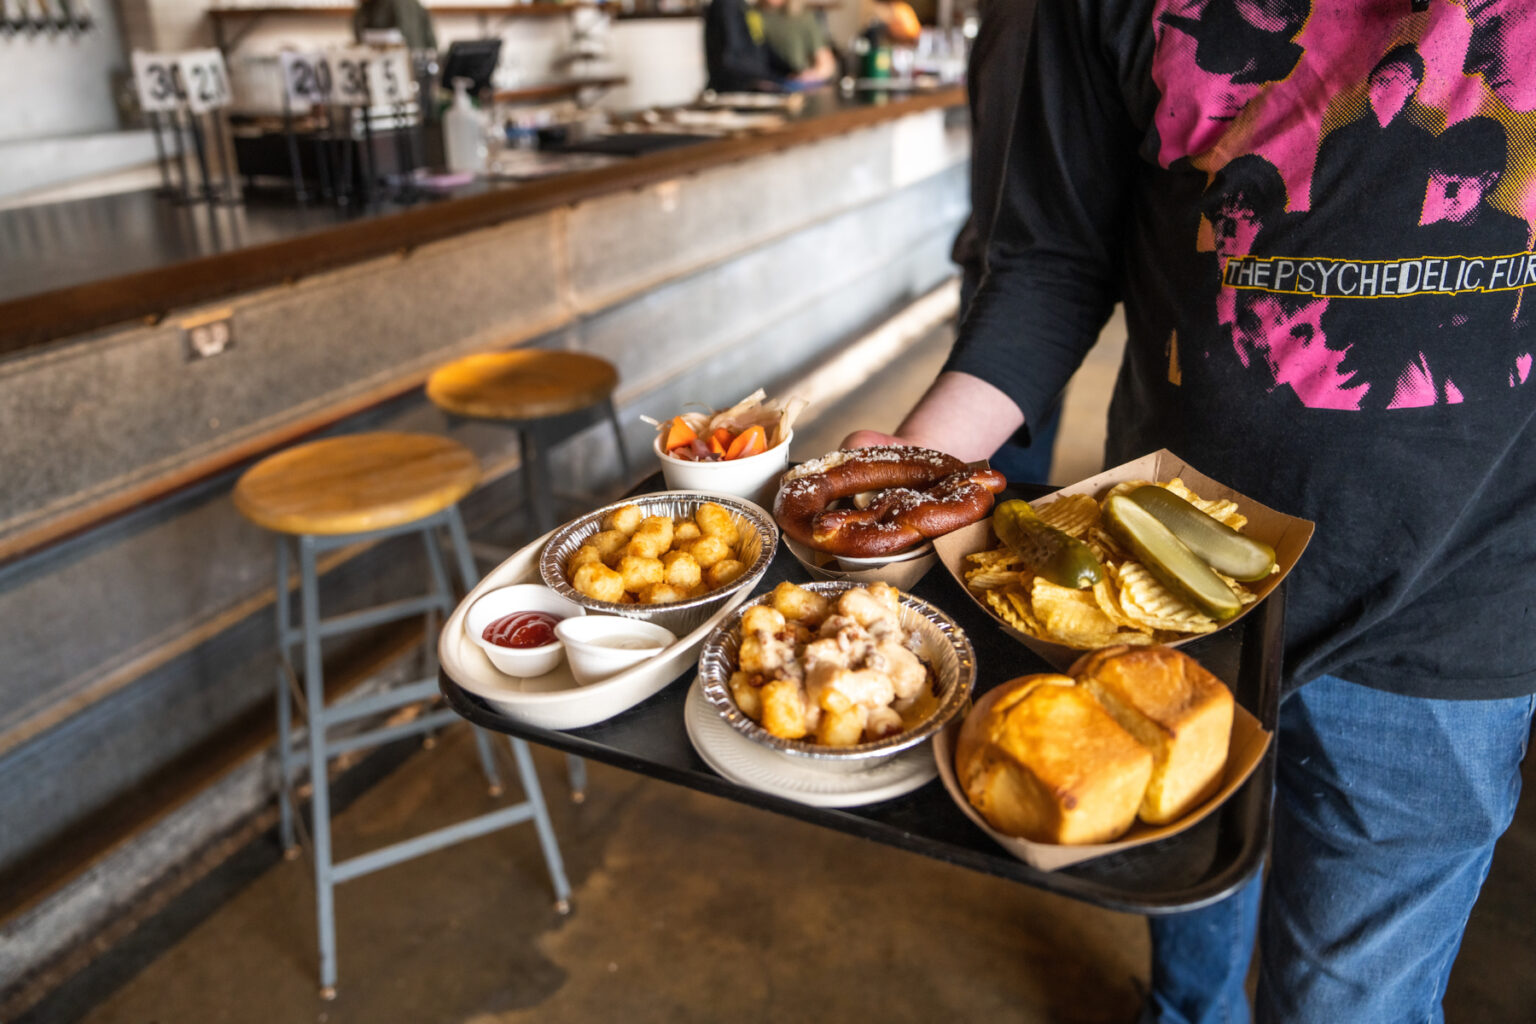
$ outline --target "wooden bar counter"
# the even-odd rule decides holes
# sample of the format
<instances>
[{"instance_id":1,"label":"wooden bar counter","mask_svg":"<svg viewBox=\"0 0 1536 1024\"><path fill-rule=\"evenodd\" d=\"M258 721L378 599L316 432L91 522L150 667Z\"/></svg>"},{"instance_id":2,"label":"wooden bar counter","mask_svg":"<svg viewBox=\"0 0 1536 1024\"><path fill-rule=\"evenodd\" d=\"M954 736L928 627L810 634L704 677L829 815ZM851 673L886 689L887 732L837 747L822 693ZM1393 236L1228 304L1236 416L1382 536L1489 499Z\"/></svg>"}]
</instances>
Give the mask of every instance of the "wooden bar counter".
<instances>
[{"instance_id":1,"label":"wooden bar counter","mask_svg":"<svg viewBox=\"0 0 1536 1024\"><path fill-rule=\"evenodd\" d=\"M0 251L6 254L7 273L0 277L0 355L127 320L165 316L170 310L273 284L627 189L637 188L933 109L952 109L964 104L963 89L954 87L902 96L877 93L846 97L830 92L814 95L782 128L755 135L716 139L530 183L484 183L408 206L386 204L341 213L328 205L254 202L243 208L177 205L146 191L0 211Z\"/></svg>"},{"instance_id":2,"label":"wooden bar counter","mask_svg":"<svg viewBox=\"0 0 1536 1024\"><path fill-rule=\"evenodd\" d=\"M617 412L640 473L653 431L639 416L666 417L690 403L728 405L760 386L782 395L859 337L951 278L950 245L968 210L968 131L963 91L808 97L802 112L772 134L703 142L529 184L484 183L420 204L341 213L322 206L179 207L143 194L0 212L0 609L7 671L0 673L0 822L0 913L0 955L0 976L18 976L98 923L171 858L241 824L272 795L262 756L271 726L271 538L238 515L229 494L242 469L269 452L324 433L393 430L449 434L475 451L486 482L462 504L472 535L501 545L525 540L515 435L487 423L448 424L421 389L433 369L472 353L524 346L588 352L618 369ZM335 552L321 584L358 603L416 585L427 569L418 546ZM552 451L552 475L560 491L604 497L627 489L607 426L581 433ZM388 646L364 642L326 677L365 682L393 664ZM190 342L194 326L227 320L232 342L210 356Z\"/></svg>"}]
</instances>

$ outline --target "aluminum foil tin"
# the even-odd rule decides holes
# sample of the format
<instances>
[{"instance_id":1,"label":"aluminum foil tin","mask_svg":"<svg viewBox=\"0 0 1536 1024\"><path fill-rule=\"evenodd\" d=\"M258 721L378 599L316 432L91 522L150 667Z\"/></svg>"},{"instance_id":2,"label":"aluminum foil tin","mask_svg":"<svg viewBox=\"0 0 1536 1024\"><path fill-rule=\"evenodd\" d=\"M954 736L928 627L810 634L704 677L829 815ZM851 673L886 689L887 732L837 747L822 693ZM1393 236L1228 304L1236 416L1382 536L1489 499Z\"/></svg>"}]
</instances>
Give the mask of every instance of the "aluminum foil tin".
<instances>
[{"instance_id":1,"label":"aluminum foil tin","mask_svg":"<svg viewBox=\"0 0 1536 1024\"><path fill-rule=\"evenodd\" d=\"M589 614L621 615L653 622L682 637L713 616L734 592L754 587L764 575L776 552L779 534L776 524L765 510L745 500L679 491L667 491L643 495L610 504L572 521L554 531L539 557L539 573L545 585L585 608ZM690 600L651 605L614 603L596 600L577 591L570 583L564 568L569 559L586 540L601 530L604 515L628 505L638 505L646 515L664 515L677 519L690 517L707 501L718 505L729 511L741 534L741 559L748 568L735 582Z\"/></svg>"},{"instance_id":2,"label":"aluminum foil tin","mask_svg":"<svg viewBox=\"0 0 1536 1024\"><path fill-rule=\"evenodd\" d=\"M904 629L918 631L923 643L918 655L931 666L939 688L940 703L930 717L909 730L880 740L847 747L832 747L774 736L737 708L727 682L736 667L740 639L739 624L747 608L771 602L772 594L760 595L734 610L706 639L700 655L699 679L705 699L733 728L757 742L791 756L812 759L822 765L853 771L867 768L928 740L968 706L976 672L974 649L964 632L950 617L924 600L902 592L900 620ZM831 597L863 584L849 581L818 581L802 584L805 589Z\"/></svg>"}]
</instances>

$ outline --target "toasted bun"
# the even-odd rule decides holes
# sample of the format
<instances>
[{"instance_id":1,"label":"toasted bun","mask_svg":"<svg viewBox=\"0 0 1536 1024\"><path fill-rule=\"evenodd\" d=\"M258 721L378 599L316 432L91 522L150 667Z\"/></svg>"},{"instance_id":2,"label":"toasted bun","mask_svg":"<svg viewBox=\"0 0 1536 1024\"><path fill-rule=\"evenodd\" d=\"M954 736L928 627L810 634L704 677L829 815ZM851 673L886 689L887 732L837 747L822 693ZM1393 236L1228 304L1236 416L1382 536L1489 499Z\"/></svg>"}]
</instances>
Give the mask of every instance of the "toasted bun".
<instances>
[{"instance_id":1,"label":"toasted bun","mask_svg":"<svg viewBox=\"0 0 1536 1024\"><path fill-rule=\"evenodd\" d=\"M1152 769L1152 754L1112 718L1090 693L1067 676L1045 674L1022 677L999 686L979 699L961 728L955 752L955 773L971 804L999 831L1039 842L1069 844L1107 842L1121 835L1133 823Z\"/></svg>"},{"instance_id":2,"label":"toasted bun","mask_svg":"<svg viewBox=\"0 0 1536 1024\"><path fill-rule=\"evenodd\" d=\"M1233 698L1227 686L1195 660L1172 648L1113 646L1083 656L1070 670L1120 725L1154 753L1154 766L1139 812L1142 819L1152 825L1166 824L1185 815L1219 789L1227 756L1233 717Z\"/></svg>"}]
</instances>

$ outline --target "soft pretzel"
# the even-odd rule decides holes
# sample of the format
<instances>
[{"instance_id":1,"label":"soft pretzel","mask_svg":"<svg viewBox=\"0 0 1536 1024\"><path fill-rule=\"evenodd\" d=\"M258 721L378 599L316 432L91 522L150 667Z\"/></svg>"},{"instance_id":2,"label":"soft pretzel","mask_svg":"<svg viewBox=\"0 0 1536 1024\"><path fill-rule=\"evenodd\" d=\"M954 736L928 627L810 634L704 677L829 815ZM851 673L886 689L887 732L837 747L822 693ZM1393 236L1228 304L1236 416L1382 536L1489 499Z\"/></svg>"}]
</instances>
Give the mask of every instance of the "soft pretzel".
<instances>
[{"instance_id":1,"label":"soft pretzel","mask_svg":"<svg viewBox=\"0 0 1536 1024\"><path fill-rule=\"evenodd\" d=\"M773 515L786 535L812 548L850 557L876 557L897 552L979 520L991 509L994 495L1006 486L1003 475L990 469L971 469L958 459L938 451L912 446L894 446L842 450L803 464L785 474L775 502ZM838 499L870 491L878 492L866 509L827 509Z\"/></svg>"}]
</instances>

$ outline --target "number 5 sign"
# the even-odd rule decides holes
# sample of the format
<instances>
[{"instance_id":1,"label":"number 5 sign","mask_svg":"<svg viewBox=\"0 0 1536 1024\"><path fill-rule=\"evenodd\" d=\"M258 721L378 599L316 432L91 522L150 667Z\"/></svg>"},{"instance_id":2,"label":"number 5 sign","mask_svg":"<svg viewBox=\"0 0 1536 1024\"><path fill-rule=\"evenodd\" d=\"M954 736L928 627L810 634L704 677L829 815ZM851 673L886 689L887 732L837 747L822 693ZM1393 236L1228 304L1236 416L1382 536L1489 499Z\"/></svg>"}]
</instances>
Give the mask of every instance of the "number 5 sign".
<instances>
[{"instance_id":1,"label":"number 5 sign","mask_svg":"<svg viewBox=\"0 0 1536 1024\"><path fill-rule=\"evenodd\" d=\"M414 89L408 52L404 49L397 47L375 53L368 64L368 80L372 99L379 103L400 103L409 99Z\"/></svg>"}]
</instances>

